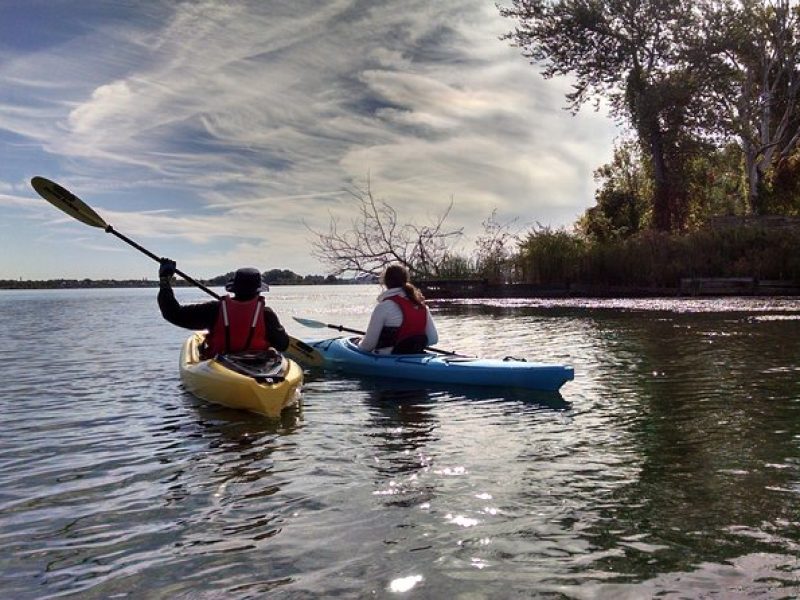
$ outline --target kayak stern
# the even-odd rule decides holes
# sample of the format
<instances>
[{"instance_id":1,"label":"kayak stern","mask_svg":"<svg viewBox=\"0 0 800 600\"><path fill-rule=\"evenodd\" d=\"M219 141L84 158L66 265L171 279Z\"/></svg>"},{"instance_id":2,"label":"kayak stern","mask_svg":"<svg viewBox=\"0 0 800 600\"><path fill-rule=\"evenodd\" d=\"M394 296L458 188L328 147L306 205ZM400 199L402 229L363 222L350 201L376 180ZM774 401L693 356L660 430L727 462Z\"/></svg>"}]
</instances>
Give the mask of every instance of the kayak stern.
<instances>
[{"instance_id":1,"label":"kayak stern","mask_svg":"<svg viewBox=\"0 0 800 600\"><path fill-rule=\"evenodd\" d=\"M275 382L261 382L252 377L235 372L213 359L201 360L199 350L203 337L203 333L195 333L184 342L180 356L179 366L181 379L187 391L204 400L231 408L245 410L274 418L279 416L283 409L298 403L303 379L302 368L295 362L284 357L286 364L284 380Z\"/></svg>"}]
</instances>

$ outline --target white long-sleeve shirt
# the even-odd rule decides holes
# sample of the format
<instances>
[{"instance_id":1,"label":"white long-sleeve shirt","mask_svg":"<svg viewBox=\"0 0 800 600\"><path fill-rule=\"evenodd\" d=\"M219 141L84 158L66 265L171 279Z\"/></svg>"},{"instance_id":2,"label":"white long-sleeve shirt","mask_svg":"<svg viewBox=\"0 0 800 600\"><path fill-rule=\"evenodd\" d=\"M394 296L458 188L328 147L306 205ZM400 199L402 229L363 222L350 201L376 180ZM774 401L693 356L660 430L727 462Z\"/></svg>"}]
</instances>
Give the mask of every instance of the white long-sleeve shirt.
<instances>
[{"instance_id":1,"label":"white long-sleeve shirt","mask_svg":"<svg viewBox=\"0 0 800 600\"><path fill-rule=\"evenodd\" d=\"M386 300L391 296L400 295L406 296L404 290L398 287L388 289L378 297L378 303L373 311L366 331L359 343L359 349L366 351L374 351L377 344L383 327L401 327L403 319L402 309L394 302ZM424 307L427 313L425 333L427 337L428 345L432 345L438 343L438 333L428 308ZM377 349L376 352L383 354L388 354L392 352L392 347Z\"/></svg>"}]
</instances>

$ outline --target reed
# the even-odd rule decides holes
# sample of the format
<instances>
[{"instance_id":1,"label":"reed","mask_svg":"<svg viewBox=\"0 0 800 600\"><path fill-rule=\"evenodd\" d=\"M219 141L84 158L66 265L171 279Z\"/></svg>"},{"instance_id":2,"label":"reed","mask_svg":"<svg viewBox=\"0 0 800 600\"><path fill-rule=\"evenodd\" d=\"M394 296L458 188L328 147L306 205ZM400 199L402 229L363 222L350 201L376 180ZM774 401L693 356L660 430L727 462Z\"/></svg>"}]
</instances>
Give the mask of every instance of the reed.
<instances>
[{"instance_id":1,"label":"reed","mask_svg":"<svg viewBox=\"0 0 800 600\"><path fill-rule=\"evenodd\" d=\"M589 242L577 235L561 230L540 229L531 232L521 244L516 259L518 281L522 283L545 284L559 284L580 283L600 285L628 285L662 287L677 287L683 277L753 277L757 279L800 281L800 228L773 229L747 226L718 229L707 228L683 234L671 234L646 230L626 239L601 242Z\"/></svg>"}]
</instances>

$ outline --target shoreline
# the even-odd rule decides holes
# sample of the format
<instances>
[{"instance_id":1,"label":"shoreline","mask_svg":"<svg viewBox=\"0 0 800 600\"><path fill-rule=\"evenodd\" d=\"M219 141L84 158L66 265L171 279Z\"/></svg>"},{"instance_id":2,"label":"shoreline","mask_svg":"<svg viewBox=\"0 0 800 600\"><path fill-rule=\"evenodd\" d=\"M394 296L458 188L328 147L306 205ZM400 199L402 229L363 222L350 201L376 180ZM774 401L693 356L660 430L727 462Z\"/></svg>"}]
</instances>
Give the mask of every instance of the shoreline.
<instances>
[{"instance_id":1,"label":"shoreline","mask_svg":"<svg viewBox=\"0 0 800 600\"><path fill-rule=\"evenodd\" d=\"M122 289L145 288L158 289L159 281L147 280L89 280L57 279L55 280L34 280L26 281L0 280L0 290L6 290L10 291L19 290L75 289ZM287 283L269 283L269 287L294 286L303 285L307 286L328 285L375 285L368 282L354 281L340 281L336 282L327 282L313 283L309 282ZM172 288L191 288L196 286L181 280L172 283ZM223 288L225 284L199 280L198 282L209 287Z\"/></svg>"},{"instance_id":2,"label":"shoreline","mask_svg":"<svg viewBox=\"0 0 800 600\"><path fill-rule=\"evenodd\" d=\"M666 287L631 285L572 284L550 285L515 283L491 283L486 280L429 280L415 283L428 300L495 298L596 298L717 297L795 297L800 296L800 284L791 281L761 280L750 277L736 278L683 278L679 286ZM56 289L103 289L158 288L160 282L151 280L58 280L22 281L0 280L0 290L21 291ZM359 281L341 281L337 283L291 283L269 284L276 287L303 285L375 285ZM173 284L174 288L195 287L186 282L178 281ZM205 285L214 286L211 282L200 282Z\"/></svg>"},{"instance_id":3,"label":"shoreline","mask_svg":"<svg viewBox=\"0 0 800 600\"><path fill-rule=\"evenodd\" d=\"M428 300L495 298L600 298L713 297L763 297L800 296L800 284L791 281L759 280L755 278L682 278L680 285L671 287L624 285L584 284L573 283L561 285L513 284L491 283L485 280L424 281L416 284Z\"/></svg>"}]
</instances>

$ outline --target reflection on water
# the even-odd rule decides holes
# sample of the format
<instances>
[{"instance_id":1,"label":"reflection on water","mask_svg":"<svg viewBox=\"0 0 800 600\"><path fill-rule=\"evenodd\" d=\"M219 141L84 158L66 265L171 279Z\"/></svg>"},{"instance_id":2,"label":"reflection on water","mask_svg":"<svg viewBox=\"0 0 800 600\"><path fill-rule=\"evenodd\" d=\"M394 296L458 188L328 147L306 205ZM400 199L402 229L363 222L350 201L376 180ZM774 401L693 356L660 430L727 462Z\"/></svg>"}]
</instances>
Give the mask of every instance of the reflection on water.
<instances>
[{"instance_id":1,"label":"reflection on water","mask_svg":"<svg viewBox=\"0 0 800 600\"><path fill-rule=\"evenodd\" d=\"M416 385L411 382L308 371L301 405L275 421L207 404L181 390L177 372L178 351L186 333L160 321L151 290L74 290L0 294L0 313L11 326L10 343L0 348L0 412L0 539L5 549L0 576L2 598L139 596L156 598L251 597L537 597L601 598L794 597L800 594L800 520L797 509L800 492L800 309L793 299L523 300L433 304L443 347L481 356L513 356L573 364L577 377L558 394ZM363 328L377 292L374 287L275 288L268 298L294 336L319 338L320 332L289 324L291 314ZM184 300L204 298L191 290L179 290Z\"/></svg>"}]
</instances>

